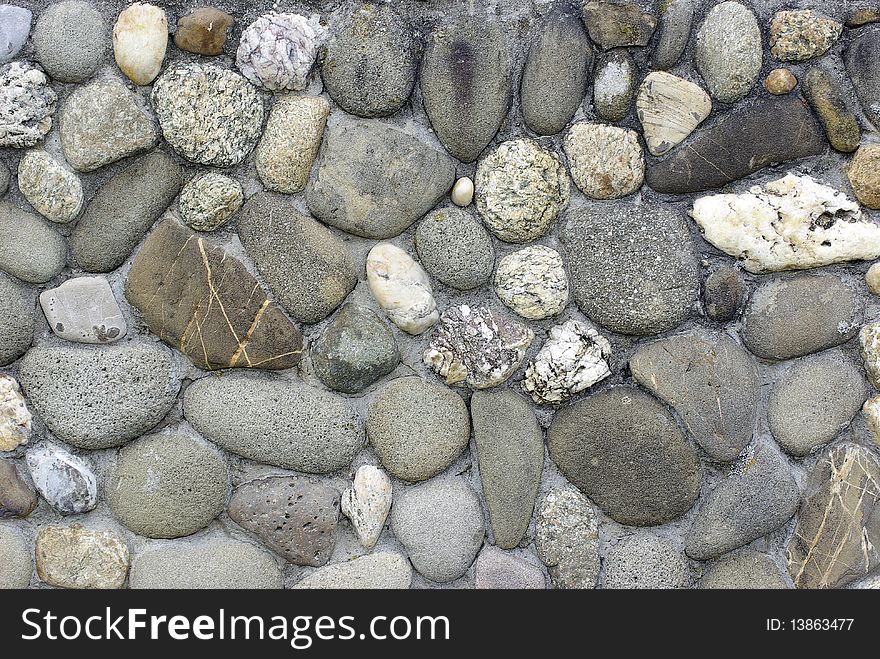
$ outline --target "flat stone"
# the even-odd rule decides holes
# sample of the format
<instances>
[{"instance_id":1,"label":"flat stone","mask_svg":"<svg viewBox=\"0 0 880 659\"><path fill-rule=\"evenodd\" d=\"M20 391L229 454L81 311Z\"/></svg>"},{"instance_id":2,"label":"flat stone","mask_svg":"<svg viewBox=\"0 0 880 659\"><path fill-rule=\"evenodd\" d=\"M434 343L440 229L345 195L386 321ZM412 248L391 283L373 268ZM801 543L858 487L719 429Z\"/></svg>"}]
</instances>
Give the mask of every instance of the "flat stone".
<instances>
[{"instance_id":1,"label":"flat stone","mask_svg":"<svg viewBox=\"0 0 880 659\"><path fill-rule=\"evenodd\" d=\"M622 120L628 115L640 76L638 67L633 58L625 48L620 48L598 55L593 81L593 108L598 118L611 122L617 122Z\"/></svg>"},{"instance_id":2,"label":"flat stone","mask_svg":"<svg viewBox=\"0 0 880 659\"><path fill-rule=\"evenodd\" d=\"M118 67L131 81L140 86L149 85L159 73L165 56L168 40L168 24L165 11L155 5L137 2L128 7L120 13L113 28L112 39L115 59Z\"/></svg>"},{"instance_id":3,"label":"flat stone","mask_svg":"<svg viewBox=\"0 0 880 659\"><path fill-rule=\"evenodd\" d=\"M593 589L596 585L600 569L597 513L592 503L573 487L553 488L537 510L535 544L539 557L548 568L553 585L558 588L571 589Z\"/></svg>"},{"instance_id":4,"label":"flat stone","mask_svg":"<svg viewBox=\"0 0 880 659\"><path fill-rule=\"evenodd\" d=\"M868 119L875 127L880 125L880 71L870 63L877 61L880 54L880 30L865 30L856 36L844 52L844 59L847 73L863 110Z\"/></svg>"},{"instance_id":5,"label":"flat stone","mask_svg":"<svg viewBox=\"0 0 880 659\"><path fill-rule=\"evenodd\" d=\"M418 225L414 237L414 243L421 264L430 275L444 284L460 290L472 290L488 282L494 268L495 252L491 238L481 222L470 212L450 206L430 212Z\"/></svg>"},{"instance_id":6,"label":"flat stone","mask_svg":"<svg viewBox=\"0 0 880 659\"><path fill-rule=\"evenodd\" d=\"M343 120L330 127L325 133L324 145L317 169L306 190L306 198L310 212L325 223L352 234L373 239L386 239L400 234L437 204L453 185L455 172L452 159L408 134L384 124L359 120Z\"/></svg>"},{"instance_id":7,"label":"flat stone","mask_svg":"<svg viewBox=\"0 0 880 659\"><path fill-rule=\"evenodd\" d=\"M40 284L45 283L57 276L66 267L67 255L67 245L62 235L37 215L17 208L8 202L0 201L0 269L24 282Z\"/></svg>"},{"instance_id":8,"label":"flat stone","mask_svg":"<svg viewBox=\"0 0 880 659\"><path fill-rule=\"evenodd\" d=\"M112 448L139 436L157 425L166 415L176 401L180 383L176 361L170 351L151 342L127 343L90 347L71 344L33 347L20 362L21 384L30 402L56 437L78 448L90 450Z\"/></svg>"},{"instance_id":9,"label":"flat stone","mask_svg":"<svg viewBox=\"0 0 880 659\"><path fill-rule=\"evenodd\" d=\"M0 272L0 366L10 364L19 358L30 347L33 337L33 328L35 316L34 309L34 296L31 291L4 274Z\"/></svg>"},{"instance_id":10,"label":"flat stone","mask_svg":"<svg viewBox=\"0 0 880 659\"><path fill-rule=\"evenodd\" d=\"M851 28L859 27L880 21L880 8L859 7L852 10L848 15L845 22L845 26Z\"/></svg>"},{"instance_id":11,"label":"flat stone","mask_svg":"<svg viewBox=\"0 0 880 659\"><path fill-rule=\"evenodd\" d=\"M208 56L215 56L223 53L229 30L234 22L233 16L217 8L209 6L199 7L180 17L177 22L177 29L174 35L174 43L177 48L192 53Z\"/></svg>"},{"instance_id":12,"label":"flat stone","mask_svg":"<svg viewBox=\"0 0 880 659\"><path fill-rule=\"evenodd\" d=\"M634 5L620 5L609 2L588 1L583 3L583 19L592 41L604 50L617 47L632 46L646 46L657 25L656 17L643 11Z\"/></svg>"},{"instance_id":13,"label":"flat stone","mask_svg":"<svg viewBox=\"0 0 880 659\"><path fill-rule=\"evenodd\" d=\"M325 30L315 14L310 18L294 13L279 13L274 10L260 16L243 31L236 55L236 66L251 83L268 91L302 91L308 83L308 78L325 35Z\"/></svg>"},{"instance_id":14,"label":"flat stone","mask_svg":"<svg viewBox=\"0 0 880 659\"><path fill-rule=\"evenodd\" d=\"M852 111L837 79L824 69L812 66L803 77L802 88L804 95L819 118L824 128L829 142L834 149L846 153L851 153L859 147L861 132L857 118Z\"/></svg>"},{"instance_id":15,"label":"flat stone","mask_svg":"<svg viewBox=\"0 0 880 659\"><path fill-rule=\"evenodd\" d=\"M855 336L859 328L862 312L857 294L849 284L836 276L819 275L769 281L758 287L753 293L743 314L740 334L744 344L756 356L770 360L784 360L817 352L845 343Z\"/></svg>"},{"instance_id":16,"label":"flat stone","mask_svg":"<svg viewBox=\"0 0 880 659\"><path fill-rule=\"evenodd\" d=\"M673 211L657 206L614 205L594 204L570 214L560 236L568 265L573 295L580 309L593 321L614 332L635 335L659 334L674 328L686 319L699 294L700 277L695 248L684 219Z\"/></svg>"},{"instance_id":17,"label":"flat stone","mask_svg":"<svg viewBox=\"0 0 880 659\"><path fill-rule=\"evenodd\" d=\"M562 311L568 302L569 292L568 280L561 255L554 250L543 245L532 245L506 256L499 261L495 274L494 287L499 299L509 308L524 318L538 320L556 315Z\"/></svg>"},{"instance_id":18,"label":"flat stone","mask_svg":"<svg viewBox=\"0 0 880 659\"><path fill-rule=\"evenodd\" d=\"M579 122L570 127L563 144L573 180L579 189L589 197L602 200L621 198L638 190L643 183L645 170L643 153L635 131L606 125L587 122Z\"/></svg>"},{"instance_id":19,"label":"flat stone","mask_svg":"<svg viewBox=\"0 0 880 659\"><path fill-rule=\"evenodd\" d=\"M791 588L781 570L774 560L765 554L749 550L745 550L721 558L706 571L699 583L699 589L755 589L766 590Z\"/></svg>"},{"instance_id":20,"label":"flat stone","mask_svg":"<svg viewBox=\"0 0 880 659\"><path fill-rule=\"evenodd\" d=\"M422 98L426 113L439 140L451 155L465 163L473 162L493 139L506 115L510 103L511 61L506 38L497 23L470 16L464 16L444 24L429 36L422 61L420 79Z\"/></svg>"},{"instance_id":21,"label":"flat stone","mask_svg":"<svg viewBox=\"0 0 880 659\"><path fill-rule=\"evenodd\" d=\"M124 337L127 332L127 325L109 284L104 277L78 277L66 281L57 288L47 290L41 293L39 298L41 307L53 333L63 339L79 343L97 344L114 342Z\"/></svg>"},{"instance_id":22,"label":"flat stone","mask_svg":"<svg viewBox=\"0 0 880 659\"><path fill-rule=\"evenodd\" d=\"M682 589L691 587L690 568L686 558L680 549L670 540L653 534L638 534L623 537L607 550L604 560L605 575L604 588L609 589Z\"/></svg>"},{"instance_id":23,"label":"flat stone","mask_svg":"<svg viewBox=\"0 0 880 659\"><path fill-rule=\"evenodd\" d=\"M390 479L380 468L370 465L362 465L356 472L352 486L342 493L341 502L341 510L350 521L362 546L372 550L380 536L391 508L393 487Z\"/></svg>"},{"instance_id":24,"label":"flat stone","mask_svg":"<svg viewBox=\"0 0 880 659\"><path fill-rule=\"evenodd\" d=\"M347 590L354 589L378 590L385 589L409 589L411 585L413 570L407 558L397 552L377 552L377 553L359 557L347 562L329 565L310 574L292 587L296 589L343 589Z\"/></svg>"},{"instance_id":25,"label":"flat stone","mask_svg":"<svg viewBox=\"0 0 880 659\"><path fill-rule=\"evenodd\" d=\"M814 449L831 441L850 423L861 408L868 394L864 377L853 362L839 354L824 353L811 357L807 357L792 364L774 384L768 401L767 414L770 429L776 441L790 454L799 457L806 456Z\"/></svg>"},{"instance_id":26,"label":"flat stone","mask_svg":"<svg viewBox=\"0 0 880 659\"><path fill-rule=\"evenodd\" d=\"M662 11L659 21L659 35L650 60L651 67L655 70L667 70L673 67L679 60L684 52L690 38L695 8L694 0L670 0Z\"/></svg>"},{"instance_id":27,"label":"flat stone","mask_svg":"<svg viewBox=\"0 0 880 659\"><path fill-rule=\"evenodd\" d=\"M69 223L78 215L83 205L83 191L81 182L77 176L67 170L50 155L43 150L30 150L19 160L18 177L18 187L31 206L45 218L57 223Z\"/></svg>"},{"instance_id":28,"label":"flat stone","mask_svg":"<svg viewBox=\"0 0 880 659\"><path fill-rule=\"evenodd\" d=\"M97 503L97 481L91 467L85 460L73 455L56 444L45 443L40 446L32 449L26 454L26 463L32 480L39 494L61 515L66 515L83 513L94 509Z\"/></svg>"},{"instance_id":29,"label":"flat stone","mask_svg":"<svg viewBox=\"0 0 880 659\"><path fill-rule=\"evenodd\" d=\"M389 243L379 243L369 251L366 261L366 273L371 293L393 323L409 334L416 335L425 331L437 322L439 315L433 295L430 280L424 269L403 250Z\"/></svg>"},{"instance_id":30,"label":"flat stone","mask_svg":"<svg viewBox=\"0 0 880 659\"><path fill-rule=\"evenodd\" d=\"M686 554L697 560L712 559L745 545L779 528L793 516L797 509L800 493L786 460L768 443L761 442L743 456L724 479L703 497L686 538Z\"/></svg>"},{"instance_id":31,"label":"flat stone","mask_svg":"<svg viewBox=\"0 0 880 659\"><path fill-rule=\"evenodd\" d=\"M363 434L358 416L343 398L302 384L255 374L238 372L218 377L203 377L188 388L184 397L184 415L195 430L224 449L260 463L308 473L329 473L348 466L354 456L363 446Z\"/></svg>"},{"instance_id":32,"label":"flat stone","mask_svg":"<svg viewBox=\"0 0 880 659\"><path fill-rule=\"evenodd\" d=\"M824 454L809 476L797 524L786 554L789 571L796 588L839 588L866 576L880 564L880 521L877 512L880 501L880 462L870 450L848 442L837 445Z\"/></svg>"},{"instance_id":33,"label":"flat stone","mask_svg":"<svg viewBox=\"0 0 880 659\"><path fill-rule=\"evenodd\" d=\"M858 201L870 209L880 209L880 168L880 145L868 144L860 147L846 169L848 180Z\"/></svg>"},{"instance_id":34,"label":"flat stone","mask_svg":"<svg viewBox=\"0 0 880 659\"><path fill-rule=\"evenodd\" d=\"M743 281L739 272L735 267L723 266L712 272L705 280L703 290L703 301L707 317L716 322L729 322L737 317L743 297Z\"/></svg>"},{"instance_id":35,"label":"flat stone","mask_svg":"<svg viewBox=\"0 0 880 659\"><path fill-rule=\"evenodd\" d=\"M250 481L238 487L233 493L229 506L229 517L256 537L269 548L277 552L296 565L321 566L329 560L336 541L335 533L340 509L340 496L335 488L301 477L271 477Z\"/></svg>"},{"instance_id":36,"label":"flat stone","mask_svg":"<svg viewBox=\"0 0 880 659\"><path fill-rule=\"evenodd\" d=\"M238 211L244 202L244 194L242 186L237 180L216 172L206 172L195 177L185 184L181 190L178 203L181 219L191 228L197 231L208 232L216 230L228 222Z\"/></svg>"},{"instance_id":37,"label":"flat stone","mask_svg":"<svg viewBox=\"0 0 880 659\"><path fill-rule=\"evenodd\" d=\"M417 571L432 581L446 583L462 577L473 563L485 537L483 515L479 499L463 479L456 477L436 479L407 490L396 499L391 516L394 534L408 552L410 560Z\"/></svg>"},{"instance_id":38,"label":"flat stone","mask_svg":"<svg viewBox=\"0 0 880 659\"><path fill-rule=\"evenodd\" d=\"M766 90L770 93L776 95L782 95L790 93L797 85L798 81L794 74L788 68L778 68L772 70L766 77L763 84Z\"/></svg>"},{"instance_id":39,"label":"flat stone","mask_svg":"<svg viewBox=\"0 0 880 659\"><path fill-rule=\"evenodd\" d=\"M55 112L57 95L49 85L49 79L41 69L26 62L12 62L0 67L0 147L23 148L32 147L42 140L52 127L52 118Z\"/></svg>"},{"instance_id":40,"label":"flat stone","mask_svg":"<svg viewBox=\"0 0 880 659\"><path fill-rule=\"evenodd\" d=\"M841 23L825 17L810 9L800 10L781 11L775 14L770 24L770 44L772 56L778 60L799 62L823 55L841 36L844 27Z\"/></svg>"},{"instance_id":41,"label":"flat stone","mask_svg":"<svg viewBox=\"0 0 880 659\"><path fill-rule=\"evenodd\" d=\"M733 461L751 440L755 428L759 389L758 373L753 358L734 341L724 334L696 331L667 338L639 347L629 361L630 371L637 382L675 409L690 434L712 460L722 462Z\"/></svg>"},{"instance_id":42,"label":"flat stone","mask_svg":"<svg viewBox=\"0 0 880 659\"><path fill-rule=\"evenodd\" d=\"M52 586L73 589L118 589L123 587L129 569L129 550L122 540L111 530L98 531L85 528L78 524L65 527L51 525L43 527L36 536L35 553L37 574L42 581Z\"/></svg>"},{"instance_id":43,"label":"flat stone","mask_svg":"<svg viewBox=\"0 0 880 659\"><path fill-rule=\"evenodd\" d=\"M0 64L6 63L16 57L26 42L30 33L31 25L33 16L31 11L22 7L4 4L0 6Z\"/></svg>"},{"instance_id":44,"label":"flat stone","mask_svg":"<svg viewBox=\"0 0 880 659\"><path fill-rule=\"evenodd\" d=\"M545 578L541 569L527 561L489 545L485 545L476 560L474 574L474 589L504 589L523 590L528 589L545 589Z\"/></svg>"},{"instance_id":45,"label":"flat stone","mask_svg":"<svg viewBox=\"0 0 880 659\"><path fill-rule=\"evenodd\" d=\"M32 578L34 566L30 544L23 534L14 526L7 524L0 524L0 553L3 557L3 566L0 570L0 589L23 589L29 586Z\"/></svg>"},{"instance_id":46,"label":"flat stone","mask_svg":"<svg viewBox=\"0 0 880 659\"><path fill-rule=\"evenodd\" d=\"M741 3L728 1L714 6L708 13L697 34L694 56L695 63L713 98L724 103L734 103L740 100L751 90L758 78L762 67L762 40L760 28L753 12Z\"/></svg>"},{"instance_id":47,"label":"flat stone","mask_svg":"<svg viewBox=\"0 0 880 659\"><path fill-rule=\"evenodd\" d=\"M76 88L64 102L59 117L59 134L65 158L74 169L81 172L91 172L106 165L151 148L158 142L159 136L151 113L142 107L140 99L117 78L109 78L95 81Z\"/></svg>"},{"instance_id":48,"label":"flat stone","mask_svg":"<svg viewBox=\"0 0 880 659\"><path fill-rule=\"evenodd\" d=\"M329 388L345 393L352 394L362 391L381 378L394 370L400 361L400 354L394 336L383 321L373 312L358 305L350 304L345 306L336 314L311 347L311 356L316 375Z\"/></svg>"},{"instance_id":49,"label":"flat stone","mask_svg":"<svg viewBox=\"0 0 880 659\"><path fill-rule=\"evenodd\" d=\"M568 7L563 6L546 17L529 49L522 75L520 90L520 102L524 120L528 128L539 135L552 135L561 131L573 117L585 96L593 57L590 42L581 19Z\"/></svg>"},{"instance_id":50,"label":"flat stone","mask_svg":"<svg viewBox=\"0 0 880 659\"><path fill-rule=\"evenodd\" d=\"M880 388L880 354L880 323L875 322L864 325L859 332L859 341L860 353L863 359L866 372L869 380L875 388Z\"/></svg>"},{"instance_id":51,"label":"flat stone","mask_svg":"<svg viewBox=\"0 0 880 659\"><path fill-rule=\"evenodd\" d=\"M505 549L515 548L524 537L532 516L541 476L544 456L543 434L529 403L510 389L502 389L494 392L478 391L471 397L471 409L480 475L496 546Z\"/></svg>"},{"instance_id":52,"label":"flat stone","mask_svg":"<svg viewBox=\"0 0 880 659\"><path fill-rule=\"evenodd\" d=\"M208 370L240 367L276 370L290 368L299 362L302 350L302 335L277 305L269 301L266 294L242 263L219 245L207 241L171 218L165 218L151 233L135 257L125 283L125 295L154 334L189 357L198 366ZM175 277L175 270L192 274L187 278Z\"/></svg>"},{"instance_id":53,"label":"flat stone","mask_svg":"<svg viewBox=\"0 0 880 659\"><path fill-rule=\"evenodd\" d=\"M11 451L28 442L32 428L32 416L20 391L19 384L11 377L2 374L0 378L0 451Z\"/></svg>"},{"instance_id":54,"label":"flat stone","mask_svg":"<svg viewBox=\"0 0 880 659\"><path fill-rule=\"evenodd\" d=\"M97 8L91 3L79 0L67 0L52 4L40 14L35 26L32 38L37 60L51 77L59 82L76 83L90 78L105 61L110 43L109 29Z\"/></svg>"},{"instance_id":55,"label":"flat stone","mask_svg":"<svg viewBox=\"0 0 880 659\"><path fill-rule=\"evenodd\" d=\"M368 409L366 428L370 443L384 466L393 476L408 481L426 480L445 470L467 447L470 436L470 420L467 407L459 395L443 386L425 381L417 377L406 377L393 380L374 397Z\"/></svg>"},{"instance_id":56,"label":"flat stone","mask_svg":"<svg viewBox=\"0 0 880 659\"><path fill-rule=\"evenodd\" d=\"M4 459L0 459L0 519L11 518L25 518L35 509L38 503L37 495L33 488L22 479L14 462Z\"/></svg>"},{"instance_id":57,"label":"flat stone","mask_svg":"<svg viewBox=\"0 0 880 659\"><path fill-rule=\"evenodd\" d=\"M664 154L687 138L710 113L712 106L710 97L698 86L688 81L664 72L654 72L649 74L641 84L636 102L637 115L642 126L648 150L652 155L659 156Z\"/></svg>"},{"instance_id":58,"label":"flat stone","mask_svg":"<svg viewBox=\"0 0 880 659\"><path fill-rule=\"evenodd\" d=\"M651 526L665 523L681 516L692 507L699 493L702 469L696 452L665 407L649 395L630 387L618 387L605 390L558 411L546 435L550 457L568 479L601 508L604 513L619 523L632 526Z\"/></svg>"}]
</instances>

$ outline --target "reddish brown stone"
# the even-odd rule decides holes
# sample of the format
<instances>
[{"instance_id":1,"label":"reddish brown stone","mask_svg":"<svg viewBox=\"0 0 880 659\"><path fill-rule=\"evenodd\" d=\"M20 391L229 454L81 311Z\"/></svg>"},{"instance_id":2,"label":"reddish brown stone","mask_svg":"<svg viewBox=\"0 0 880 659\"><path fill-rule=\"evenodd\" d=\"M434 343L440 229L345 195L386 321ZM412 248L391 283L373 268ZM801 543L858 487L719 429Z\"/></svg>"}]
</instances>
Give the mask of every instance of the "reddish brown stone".
<instances>
[{"instance_id":1,"label":"reddish brown stone","mask_svg":"<svg viewBox=\"0 0 880 659\"><path fill-rule=\"evenodd\" d=\"M179 19L177 31L174 36L174 42L177 47L185 51L202 55L213 56L222 54L227 37L228 31L234 21L233 17L224 11L211 7L200 7Z\"/></svg>"}]
</instances>

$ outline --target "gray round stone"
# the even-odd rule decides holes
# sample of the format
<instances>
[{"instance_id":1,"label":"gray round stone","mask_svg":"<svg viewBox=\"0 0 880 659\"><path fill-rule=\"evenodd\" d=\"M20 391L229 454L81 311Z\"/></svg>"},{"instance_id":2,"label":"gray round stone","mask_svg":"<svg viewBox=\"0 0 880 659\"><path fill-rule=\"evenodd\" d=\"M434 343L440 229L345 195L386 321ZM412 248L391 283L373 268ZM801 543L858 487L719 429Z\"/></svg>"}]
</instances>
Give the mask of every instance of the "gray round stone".
<instances>
[{"instance_id":1,"label":"gray round stone","mask_svg":"<svg viewBox=\"0 0 880 659\"><path fill-rule=\"evenodd\" d=\"M27 588L31 581L33 570L32 550L28 541L16 527L10 524L0 524L0 573L0 589L20 589Z\"/></svg>"},{"instance_id":2,"label":"gray round stone","mask_svg":"<svg viewBox=\"0 0 880 659\"><path fill-rule=\"evenodd\" d=\"M495 260L495 252L491 238L481 222L468 211L450 206L431 212L418 225L414 238L415 246L421 263L427 272L444 284L460 290L472 290L486 283L491 275Z\"/></svg>"},{"instance_id":3,"label":"gray round stone","mask_svg":"<svg viewBox=\"0 0 880 659\"><path fill-rule=\"evenodd\" d=\"M597 62L594 76L593 95L594 110L599 118L606 121L615 122L620 121L626 117L629 112L639 75L639 68L626 48L619 48L601 54Z\"/></svg>"},{"instance_id":4,"label":"gray round stone","mask_svg":"<svg viewBox=\"0 0 880 659\"><path fill-rule=\"evenodd\" d=\"M0 269L11 275L28 283L46 283L57 275L64 269L67 259L67 245L63 237L42 218L32 213L20 209L5 201L0 201Z\"/></svg>"},{"instance_id":5,"label":"gray round stone","mask_svg":"<svg viewBox=\"0 0 880 659\"><path fill-rule=\"evenodd\" d=\"M61 82L70 83L80 82L92 76L106 58L111 40L108 27L100 13L91 3L80 0L68 0L50 5L39 17L34 28L32 37L36 58L51 77Z\"/></svg>"},{"instance_id":6,"label":"gray round stone","mask_svg":"<svg viewBox=\"0 0 880 659\"><path fill-rule=\"evenodd\" d=\"M35 306L34 295L28 290L4 274L0 271L0 366L4 366L13 362L26 352L33 339L33 329L35 314Z\"/></svg>"},{"instance_id":7,"label":"gray round stone","mask_svg":"<svg viewBox=\"0 0 880 659\"><path fill-rule=\"evenodd\" d=\"M638 534L624 537L607 550L604 561L605 573L604 587L608 589L676 589L689 588L691 584L691 576L688 562L683 552L669 540L652 534Z\"/></svg>"},{"instance_id":8,"label":"gray round stone","mask_svg":"<svg viewBox=\"0 0 880 659\"><path fill-rule=\"evenodd\" d=\"M516 590L531 589L546 589L544 572L537 566L530 562L490 545L485 545L475 562L474 589L512 589Z\"/></svg>"},{"instance_id":9,"label":"gray round stone","mask_svg":"<svg viewBox=\"0 0 880 659\"><path fill-rule=\"evenodd\" d=\"M723 557L713 564L704 574L699 583L699 589L756 589L760 590L777 589L787 589L791 587L776 562L768 555L750 550L745 550Z\"/></svg>"},{"instance_id":10,"label":"gray round stone","mask_svg":"<svg viewBox=\"0 0 880 659\"><path fill-rule=\"evenodd\" d=\"M714 6L709 12L697 34L694 56L697 68L705 81L711 95L720 102L734 103L744 97L754 85L761 71L763 50L761 33L755 14L745 6L737 2L727 1Z\"/></svg>"}]
</instances>

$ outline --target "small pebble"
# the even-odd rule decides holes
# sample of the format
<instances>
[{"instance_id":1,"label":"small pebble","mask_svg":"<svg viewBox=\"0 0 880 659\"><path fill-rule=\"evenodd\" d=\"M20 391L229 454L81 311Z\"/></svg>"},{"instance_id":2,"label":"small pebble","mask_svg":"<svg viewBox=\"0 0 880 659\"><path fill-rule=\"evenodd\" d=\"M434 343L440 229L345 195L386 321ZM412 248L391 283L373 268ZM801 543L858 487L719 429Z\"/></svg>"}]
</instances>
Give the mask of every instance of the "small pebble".
<instances>
[{"instance_id":1,"label":"small pebble","mask_svg":"<svg viewBox=\"0 0 880 659\"><path fill-rule=\"evenodd\" d=\"M765 79L763 84L766 90L772 94L777 95L782 95L790 93L796 86L798 81L794 74L789 69L783 68L772 69Z\"/></svg>"},{"instance_id":2,"label":"small pebble","mask_svg":"<svg viewBox=\"0 0 880 659\"><path fill-rule=\"evenodd\" d=\"M880 144L867 144L860 147L846 169L846 173L854 193L859 202L871 209L880 209Z\"/></svg>"},{"instance_id":3,"label":"small pebble","mask_svg":"<svg viewBox=\"0 0 880 659\"><path fill-rule=\"evenodd\" d=\"M847 18L845 23L846 27L853 28L860 27L867 24L880 22L880 8L857 8L850 13Z\"/></svg>"},{"instance_id":4,"label":"small pebble","mask_svg":"<svg viewBox=\"0 0 880 659\"><path fill-rule=\"evenodd\" d=\"M341 499L341 510L350 520L360 542L365 548L370 549L374 547L382 531L392 505L392 482L382 470L372 465L364 465L358 469L351 487L343 492Z\"/></svg>"},{"instance_id":5,"label":"small pebble","mask_svg":"<svg viewBox=\"0 0 880 659\"><path fill-rule=\"evenodd\" d=\"M451 198L454 204L461 207L466 207L471 204L474 194L474 184L471 178L467 177L461 177L454 184L451 194Z\"/></svg>"},{"instance_id":6,"label":"small pebble","mask_svg":"<svg viewBox=\"0 0 880 659\"><path fill-rule=\"evenodd\" d=\"M231 15L214 7L199 7L178 19L177 30L174 36L174 43L179 49L189 52L209 56L215 56L223 53L229 30L235 21Z\"/></svg>"},{"instance_id":7,"label":"small pebble","mask_svg":"<svg viewBox=\"0 0 880 659\"><path fill-rule=\"evenodd\" d=\"M115 59L120 70L134 83L141 86L150 84L159 73L166 53L168 38L168 24L165 10L151 4L136 2L121 12L118 17L113 29L113 47Z\"/></svg>"},{"instance_id":8,"label":"small pebble","mask_svg":"<svg viewBox=\"0 0 880 659\"><path fill-rule=\"evenodd\" d=\"M35 509L38 503L38 498L34 489L23 480L13 461L0 458L0 519L11 518L25 518Z\"/></svg>"},{"instance_id":9,"label":"small pebble","mask_svg":"<svg viewBox=\"0 0 880 659\"><path fill-rule=\"evenodd\" d=\"M865 277L866 279L866 283L870 292L875 295L880 296L880 263L874 263L868 270Z\"/></svg>"},{"instance_id":10,"label":"small pebble","mask_svg":"<svg viewBox=\"0 0 880 659\"><path fill-rule=\"evenodd\" d=\"M192 229L203 232L213 231L221 227L229 221L241 207L244 201L244 192L239 182L221 173L211 171L195 177L185 184L180 194L178 205L183 220Z\"/></svg>"}]
</instances>

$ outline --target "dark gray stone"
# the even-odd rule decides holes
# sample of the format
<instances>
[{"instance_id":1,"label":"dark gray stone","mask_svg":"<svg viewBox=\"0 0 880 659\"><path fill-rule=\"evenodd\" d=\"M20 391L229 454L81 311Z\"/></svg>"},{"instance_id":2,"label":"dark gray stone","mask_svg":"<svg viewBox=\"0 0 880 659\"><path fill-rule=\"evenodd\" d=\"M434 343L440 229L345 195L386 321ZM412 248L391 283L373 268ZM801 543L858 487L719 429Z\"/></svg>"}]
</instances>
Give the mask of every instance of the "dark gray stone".
<instances>
[{"instance_id":1,"label":"dark gray stone","mask_svg":"<svg viewBox=\"0 0 880 659\"><path fill-rule=\"evenodd\" d=\"M67 246L63 237L42 218L34 214L16 207L7 202L0 202L0 270L26 282L40 284L48 282L61 272L66 265L67 255Z\"/></svg>"},{"instance_id":2,"label":"dark gray stone","mask_svg":"<svg viewBox=\"0 0 880 659\"><path fill-rule=\"evenodd\" d=\"M475 562L475 589L542 589L546 587L544 574L540 568L516 556L500 550L492 545L486 545L480 553Z\"/></svg>"},{"instance_id":3,"label":"dark gray stone","mask_svg":"<svg viewBox=\"0 0 880 659\"><path fill-rule=\"evenodd\" d=\"M583 5L583 19L592 41L604 50L617 47L638 46L646 46L650 39L657 25L656 17L643 11L633 4L621 4L610 2L586 1Z\"/></svg>"},{"instance_id":4,"label":"dark gray stone","mask_svg":"<svg viewBox=\"0 0 880 659\"><path fill-rule=\"evenodd\" d=\"M0 273L0 366L4 366L13 362L26 352L33 339L33 329L35 314L35 301L34 296L30 291L2 273Z\"/></svg>"},{"instance_id":5,"label":"dark gray stone","mask_svg":"<svg viewBox=\"0 0 880 659\"><path fill-rule=\"evenodd\" d=\"M694 0L669 0L660 17L659 28L659 36L650 60L651 66L654 70L668 70L676 64L684 52L690 36L694 14Z\"/></svg>"},{"instance_id":6,"label":"dark gray stone","mask_svg":"<svg viewBox=\"0 0 880 659\"><path fill-rule=\"evenodd\" d=\"M621 121L628 115L639 76L639 70L633 58L626 49L620 48L601 54L597 60L594 77L593 92L593 105L596 115L604 121L613 122Z\"/></svg>"},{"instance_id":7,"label":"dark gray stone","mask_svg":"<svg viewBox=\"0 0 880 659\"><path fill-rule=\"evenodd\" d=\"M871 29L860 34L854 39L845 52L844 59L847 71L863 110L867 117L876 127L880 127L880 70L875 64L880 58L880 29Z\"/></svg>"},{"instance_id":8,"label":"dark gray stone","mask_svg":"<svg viewBox=\"0 0 880 659\"><path fill-rule=\"evenodd\" d=\"M0 519L7 518L25 518L37 507L38 499L35 490L22 479L14 463L10 460L0 459Z\"/></svg>"},{"instance_id":9,"label":"dark gray stone","mask_svg":"<svg viewBox=\"0 0 880 659\"><path fill-rule=\"evenodd\" d=\"M53 4L41 13L35 25L32 38L36 58L51 77L61 82L70 83L82 82L92 76L106 58L111 41L109 28L101 15L92 3L79 0L70 0Z\"/></svg>"},{"instance_id":10,"label":"dark gray stone","mask_svg":"<svg viewBox=\"0 0 880 659\"><path fill-rule=\"evenodd\" d=\"M430 275L447 285L460 290L470 290L485 284L492 274L495 261L495 252L491 238L481 222L469 211L451 206L433 211L420 222L415 232L414 241L421 264Z\"/></svg>"},{"instance_id":11,"label":"dark gray stone","mask_svg":"<svg viewBox=\"0 0 880 659\"><path fill-rule=\"evenodd\" d=\"M850 108L836 76L819 67L813 67L801 78L801 88L805 97L822 123L829 142L834 149L846 153L851 153L859 147L861 132L857 118Z\"/></svg>"},{"instance_id":12,"label":"dark gray stone","mask_svg":"<svg viewBox=\"0 0 880 659\"><path fill-rule=\"evenodd\" d=\"M706 279L703 290L703 300L707 317L711 320L724 323L732 320L737 317L743 296L743 288L742 277L736 268L724 266L711 273Z\"/></svg>"},{"instance_id":13,"label":"dark gray stone","mask_svg":"<svg viewBox=\"0 0 880 659\"><path fill-rule=\"evenodd\" d=\"M605 574L604 585L605 589L682 589L690 587L692 579L688 562L682 551L668 539L651 534L638 534L623 537L607 550L604 560Z\"/></svg>"},{"instance_id":14,"label":"dark gray stone","mask_svg":"<svg viewBox=\"0 0 880 659\"><path fill-rule=\"evenodd\" d=\"M704 574L699 583L699 589L749 589L753 590L788 589L790 586L780 568L772 558L764 554L749 550L745 550L723 557L713 564Z\"/></svg>"}]
</instances>

